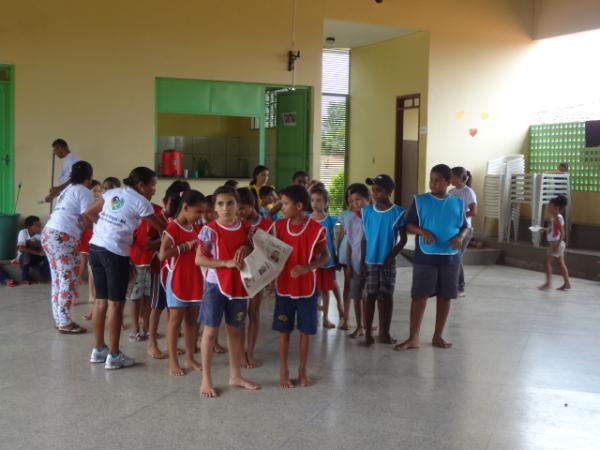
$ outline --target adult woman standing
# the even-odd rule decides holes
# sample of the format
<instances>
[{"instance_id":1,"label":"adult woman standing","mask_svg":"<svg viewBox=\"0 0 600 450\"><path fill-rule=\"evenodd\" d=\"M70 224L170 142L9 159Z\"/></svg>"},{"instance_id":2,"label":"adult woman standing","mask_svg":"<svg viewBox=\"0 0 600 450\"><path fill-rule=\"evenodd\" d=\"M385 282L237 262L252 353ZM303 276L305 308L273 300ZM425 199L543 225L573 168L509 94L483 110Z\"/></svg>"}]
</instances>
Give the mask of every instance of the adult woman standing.
<instances>
[{"instance_id":1,"label":"adult woman standing","mask_svg":"<svg viewBox=\"0 0 600 450\"><path fill-rule=\"evenodd\" d=\"M77 280L79 272L79 244L81 233L85 227L91 225L83 214L94 200L90 189L93 173L93 167L86 161L79 161L72 165L69 183L59 195L55 208L42 232L42 245L50 263L52 284L51 289L51 299L52 311L56 329L62 334L78 334L85 333L86 329L72 321L70 312L73 301L77 298Z\"/></svg>"},{"instance_id":2,"label":"adult woman standing","mask_svg":"<svg viewBox=\"0 0 600 450\"><path fill-rule=\"evenodd\" d=\"M156 173L147 167L136 167L124 181L125 187L109 190L88 208L85 215L92 221L97 222L90 244L90 259L96 292L96 298L93 315L93 323L95 339L95 345L90 357L90 363L105 363L105 369L117 369L132 366L136 362L119 351L119 344L123 313L129 277L129 248L133 239L133 234L142 219L147 220L149 224L160 232L164 230L164 223L154 215L154 210L150 201L155 192L156 180ZM105 346L104 331L107 313L108 313L109 345Z\"/></svg>"},{"instance_id":3,"label":"adult woman standing","mask_svg":"<svg viewBox=\"0 0 600 450\"><path fill-rule=\"evenodd\" d=\"M253 176L249 186L253 191L258 203L260 202L259 192L261 187L267 185L269 178L270 174L269 169L263 165L259 165L254 168L253 172Z\"/></svg>"}]
</instances>

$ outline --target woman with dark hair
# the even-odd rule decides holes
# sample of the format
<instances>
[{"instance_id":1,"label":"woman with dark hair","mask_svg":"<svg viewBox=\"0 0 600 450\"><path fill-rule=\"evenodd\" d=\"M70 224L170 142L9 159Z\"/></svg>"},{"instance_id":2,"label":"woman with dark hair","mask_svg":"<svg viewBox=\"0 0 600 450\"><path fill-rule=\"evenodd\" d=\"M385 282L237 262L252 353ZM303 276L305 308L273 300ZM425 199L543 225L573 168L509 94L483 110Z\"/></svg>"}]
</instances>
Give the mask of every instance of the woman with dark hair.
<instances>
[{"instance_id":1,"label":"woman with dark hair","mask_svg":"<svg viewBox=\"0 0 600 450\"><path fill-rule=\"evenodd\" d=\"M250 181L249 187L254 190L255 197L258 199L260 198L259 192L261 187L267 185L269 178L270 174L269 169L263 165L259 165L254 168L251 183Z\"/></svg>"},{"instance_id":2,"label":"woman with dark hair","mask_svg":"<svg viewBox=\"0 0 600 450\"><path fill-rule=\"evenodd\" d=\"M157 180L155 172L145 167L136 167L124 181L125 187L112 189L104 193L102 197L92 204L85 213L90 221L97 222L90 243L90 259L96 292L96 299L93 317L93 325L96 344L90 356L90 363L105 363L105 369L118 369L131 366L136 362L119 351L119 342L125 301L129 278L129 248L133 240L133 234L143 218L151 226L161 232L166 224L156 216L150 200L154 194ZM109 346L105 346L104 331L108 312Z\"/></svg>"},{"instance_id":3,"label":"woman with dark hair","mask_svg":"<svg viewBox=\"0 0 600 450\"><path fill-rule=\"evenodd\" d=\"M52 281L51 292L52 311L56 329L63 334L84 334L86 330L72 321L70 312L73 301L77 298L77 280L79 272L79 244L81 234L84 228L92 224L86 220L84 213L93 201L93 197L90 188L92 182L93 170L91 165L85 161L79 161L72 165L69 183L65 189L59 194L55 208L42 232L42 245L49 261Z\"/></svg>"}]
</instances>

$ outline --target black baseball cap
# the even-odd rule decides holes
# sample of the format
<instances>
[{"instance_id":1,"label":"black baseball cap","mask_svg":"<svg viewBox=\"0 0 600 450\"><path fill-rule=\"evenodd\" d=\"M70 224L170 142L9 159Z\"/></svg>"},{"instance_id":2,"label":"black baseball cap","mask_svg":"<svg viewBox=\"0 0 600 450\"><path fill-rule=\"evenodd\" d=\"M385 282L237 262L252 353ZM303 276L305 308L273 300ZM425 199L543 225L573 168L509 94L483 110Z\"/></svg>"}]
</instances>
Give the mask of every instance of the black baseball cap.
<instances>
[{"instance_id":1,"label":"black baseball cap","mask_svg":"<svg viewBox=\"0 0 600 450\"><path fill-rule=\"evenodd\" d=\"M366 184L372 186L377 185L385 189L390 192L395 189L395 183L389 175L381 174L373 178L366 178Z\"/></svg>"}]
</instances>

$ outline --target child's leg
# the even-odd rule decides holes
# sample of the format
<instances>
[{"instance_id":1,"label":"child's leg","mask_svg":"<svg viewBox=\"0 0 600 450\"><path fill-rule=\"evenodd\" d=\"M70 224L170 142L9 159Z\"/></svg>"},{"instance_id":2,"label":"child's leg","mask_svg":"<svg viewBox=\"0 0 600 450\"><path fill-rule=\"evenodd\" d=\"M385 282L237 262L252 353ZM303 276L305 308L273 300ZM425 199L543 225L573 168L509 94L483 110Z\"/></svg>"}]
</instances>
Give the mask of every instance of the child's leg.
<instances>
[{"instance_id":1,"label":"child's leg","mask_svg":"<svg viewBox=\"0 0 600 450\"><path fill-rule=\"evenodd\" d=\"M452 345L452 343L445 341L442 336L449 313L450 309L450 299L438 296L437 299L436 316L435 329L432 341L433 347L446 348L450 348Z\"/></svg>"},{"instance_id":2,"label":"child's leg","mask_svg":"<svg viewBox=\"0 0 600 450\"><path fill-rule=\"evenodd\" d=\"M217 328L217 333L215 339L215 341L213 349L214 353L223 354L223 353L227 353L227 349L220 345L218 341L219 334L219 330Z\"/></svg>"},{"instance_id":3,"label":"child's leg","mask_svg":"<svg viewBox=\"0 0 600 450\"><path fill-rule=\"evenodd\" d=\"M262 293L259 293L256 297L250 300L249 309L248 339L247 352L247 360L249 368L254 368L259 366L254 356L254 352L260 327L260 308L262 300Z\"/></svg>"},{"instance_id":4,"label":"child's leg","mask_svg":"<svg viewBox=\"0 0 600 450\"><path fill-rule=\"evenodd\" d=\"M359 337L364 335L363 318L364 303L363 299L354 299L354 308L355 316L357 324L356 328L354 332L350 334L350 337L353 338Z\"/></svg>"},{"instance_id":5,"label":"child's leg","mask_svg":"<svg viewBox=\"0 0 600 450\"><path fill-rule=\"evenodd\" d=\"M344 268L344 282L342 295L343 301L343 307L344 315L342 323L339 328L345 330L350 329L348 324L349 320L349 316L351 296L351 287L352 269L349 263L348 266Z\"/></svg>"},{"instance_id":6,"label":"child's leg","mask_svg":"<svg viewBox=\"0 0 600 450\"><path fill-rule=\"evenodd\" d=\"M195 369L193 370L201 371L201 364L194 360L194 354L196 347L198 327L197 325L197 321L199 306L195 305L193 306L189 306L185 308L185 329L184 333L185 337L185 367Z\"/></svg>"},{"instance_id":7,"label":"child's leg","mask_svg":"<svg viewBox=\"0 0 600 450\"><path fill-rule=\"evenodd\" d=\"M420 329L427 302L427 297L423 297L419 298L413 298L411 303L410 320L410 331L409 338L403 342L395 346L393 350L404 350L408 349L419 348L419 337Z\"/></svg>"},{"instance_id":8,"label":"child's leg","mask_svg":"<svg viewBox=\"0 0 600 450\"><path fill-rule=\"evenodd\" d=\"M129 335L130 341L133 340L135 341L137 336L139 335L139 324L141 308L142 298L137 298L135 299L131 299L130 303L131 305L131 330Z\"/></svg>"},{"instance_id":9,"label":"child's leg","mask_svg":"<svg viewBox=\"0 0 600 450\"><path fill-rule=\"evenodd\" d=\"M571 288L568 270L566 265L564 256L559 256L561 257L558 257L559 268L561 272L561 274L563 278L563 285L557 289L560 290L567 290Z\"/></svg>"},{"instance_id":10,"label":"child's leg","mask_svg":"<svg viewBox=\"0 0 600 450\"><path fill-rule=\"evenodd\" d=\"M378 304L379 316L380 330L378 340L380 343L391 344L395 344L396 340L391 337L390 332L391 321L393 312L393 295L391 294L381 292L378 298Z\"/></svg>"},{"instance_id":11,"label":"child's leg","mask_svg":"<svg viewBox=\"0 0 600 450\"><path fill-rule=\"evenodd\" d=\"M202 381L200 391L201 395L205 397L216 397L218 392L213 388L211 372L213 349L215 344L218 331L218 327L207 326L205 325L203 330L201 343Z\"/></svg>"},{"instance_id":12,"label":"child's leg","mask_svg":"<svg viewBox=\"0 0 600 450\"><path fill-rule=\"evenodd\" d=\"M149 330L149 323L151 310L150 305L150 297L145 295L144 295L141 301L141 312L140 312L142 323L142 329L143 337L146 338L148 334Z\"/></svg>"},{"instance_id":13,"label":"child's leg","mask_svg":"<svg viewBox=\"0 0 600 450\"><path fill-rule=\"evenodd\" d=\"M23 253L18 257L22 281L26 283L29 281L29 269L30 259L28 254L24 253Z\"/></svg>"},{"instance_id":14,"label":"child's leg","mask_svg":"<svg viewBox=\"0 0 600 450\"><path fill-rule=\"evenodd\" d=\"M165 355L160 351L157 340L158 328L160 320L161 310L157 308L158 309L151 309L149 321L149 331L148 354L152 357L156 359L162 359Z\"/></svg>"},{"instance_id":15,"label":"child's leg","mask_svg":"<svg viewBox=\"0 0 600 450\"><path fill-rule=\"evenodd\" d=\"M327 329L330 329L335 327L335 325L329 321L328 317L329 305L329 291L321 291L322 302L323 306L323 327Z\"/></svg>"},{"instance_id":16,"label":"child's leg","mask_svg":"<svg viewBox=\"0 0 600 450\"><path fill-rule=\"evenodd\" d=\"M333 293L336 300L337 309L338 309L339 320L340 326L339 324L339 329L346 330L348 329L347 321L345 312L345 308L340 293L339 285L335 279L333 281ZM335 277L335 272L333 272L331 276Z\"/></svg>"},{"instance_id":17,"label":"child's leg","mask_svg":"<svg viewBox=\"0 0 600 450\"><path fill-rule=\"evenodd\" d=\"M552 271L552 261L553 257L550 255L546 255L545 266L545 270L546 280L544 284L539 287L540 290L546 290L550 288L551 287Z\"/></svg>"},{"instance_id":18,"label":"child's leg","mask_svg":"<svg viewBox=\"0 0 600 450\"><path fill-rule=\"evenodd\" d=\"M95 296L96 296L93 275L93 273L88 263L88 301L90 305L90 309L88 314L82 316L86 320L92 320L94 308Z\"/></svg>"},{"instance_id":19,"label":"child's leg","mask_svg":"<svg viewBox=\"0 0 600 450\"><path fill-rule=\"evenodd\" d=\"M108 301L104 299L96 299L93 306L94 310L92 320L93 318L93 326L96 348L99 349L105 347L104 333L105 329L106 318L108 309Z\"/></svg>"},{"instance_id":20,"label":"child's leg","mask_svg":"<svg viewBox=\"0 0 600 450\"><path fill-rule=\"evenodd\" d=\"M310 335L300 332L300 351L299 374L299 382L302 387L307 387L312 385L312 381L310 379L307 375L307 368L308 356L310 345Z\"/></svg>"},{"instance_id":21,"label":"child's leg","mask_svg":"<svg viewBox=\"0 0 600 450\"><path fill-rule=\"evenodd\" d=\"M283 388L293 388L295 387L289 376L288 359L289 352L290 332L279 332L279 349L280 371L280 386Z\"/></svg>"},{"instance_id":22,"label":"child's leg","mask_svg":"<svg viewBox=\"0 0 600 450\"><path fill-rule=\"evenodd\" d=\"M170 308L169 318L167 328L167 339L169 362L169 373L173 376L181 376L185 375L185 371L179 366L177 347L180 326L185 315L187 307L177 307L175 308Z\"/></svg>"},{"instance_id":23,"label":"child's leg","mask_svg":"<svg viewBox=\"0 0 600 450\"><path fill-rule=\"evenodd\" d=\"M123 320L123 310L124 312L125 301L118 301L108 300L108 317L109 339L109 351L114 354L119 352L119 347L121 328Z\"/></svg>"},{"instance_id":24,"label":"child's leg","mask_svg":"<svg viewBox=\"0 0 600 450\"><path fill-rule=\"evenodd\" d=\"M256 390L260 388L260 386L242 377L240 363L240 356L242 352L242 337L245 332L245 327L226 325L226 330L228 339L229 353L229 385L240 387L251 390Z\"/></svg>"}]
</instances>

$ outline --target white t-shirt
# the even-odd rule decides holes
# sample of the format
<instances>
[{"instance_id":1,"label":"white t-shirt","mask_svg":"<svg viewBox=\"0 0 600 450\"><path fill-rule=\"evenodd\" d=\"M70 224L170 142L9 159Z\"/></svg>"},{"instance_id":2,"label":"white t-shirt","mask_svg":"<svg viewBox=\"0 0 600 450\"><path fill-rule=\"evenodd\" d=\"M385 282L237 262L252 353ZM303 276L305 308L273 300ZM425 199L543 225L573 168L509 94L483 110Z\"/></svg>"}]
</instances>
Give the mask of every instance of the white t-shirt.
<instances>
[{"instance_id":1,"label":"white t-shirt","mask_svg":"<svg viewBox=\"0 0 600 450\"><path fill-rule=\"evenodd\" d=\"M449 191L449 195L455 196L463 200L463 205L465 214L470 211L469 205L474 203L477 204L477 198L475 193L472 188L465 185L461 188L454 188ZM467 216L466 219L468 226L468 228L472 228L472 217Z\"/></svg>"},{"instance_id":2,"label":"white t-shirt","mask_svg":"<svg viewBox=\"0 0 600 450\"><path fill-rule=\"evenodd\" d=\"M62 160L61 170L59 178L60 184L63 184L69 181L71 173L72 165L81 160L73 153L69 152Z\"/></svg>"},{"instance_id":3,"label":"white t-shirt","mask_svg":"<svg viewBox=\"0 0 600 450\"><path fill-rule=\"evenodd\" d=\"M90 244L103 248L118 255L129 256L129 248L133 240L133 233L140 223L142 218L152 216L154 212L151 202L129 186L110 190L103 194L104 204L94 231Z\"/></svg>"},{"instance_id":4,"label":"white t-shirt","mask_svg":"<svg viewBox=\"0 0 600 450\"><path fill-rule=\"evenodd\" d=\"M563 216L559 213L556 217L551 220L550 225L547 234L547 241L552 243L561 241L561 229L565 223Z\"/></svg>"},{"instance_id":5,"label":"white t-shirt","mask_svg":"<svg viewBox=\"0 0 600 450\"><path fill-rule=\"evenodd\" d=\"M34 240L37 241L41 241L41 236L39 233L32 235L30 235L27 228L24 228L19 231L17 238L17 246L26 246L28 241ZM21 253L19 250L17 253L17 258L21 257Z\"/></svg>"},{"instance_id":6,"label":"white t-shirt","mask_svg":"<svg viewBox=\"0 0 600 450\"><path fill-rule=\"evenodd\" d=\"M93 196L90 190L81 184L67 186L60 194L57 199L54 209L45 227L65 233L78 240L84 227L80 217L93 202Z\"/></svg>"}]
</instances>

